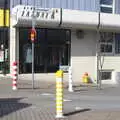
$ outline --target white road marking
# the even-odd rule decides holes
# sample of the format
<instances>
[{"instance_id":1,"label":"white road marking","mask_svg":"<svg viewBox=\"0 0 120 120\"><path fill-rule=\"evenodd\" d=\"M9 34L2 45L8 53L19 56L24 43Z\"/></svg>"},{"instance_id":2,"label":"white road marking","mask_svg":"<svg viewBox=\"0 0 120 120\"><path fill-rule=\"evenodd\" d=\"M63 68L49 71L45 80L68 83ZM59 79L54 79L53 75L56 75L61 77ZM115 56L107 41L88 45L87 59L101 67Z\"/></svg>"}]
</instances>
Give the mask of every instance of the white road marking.
<instances>
[{"instance_id":1,"label":"white road marking","mask_svg":"<svg viewBox=\"0 0 120 120\"><path fill-rule=\"evenodd\" d=\"M54 94L48 93L43 93L39 95L48 96L52 96ZM64 102L71 102L73 100L67 99L63 99ZM56 99L57 98L53 99L56 100Z\"/></svg>"},{"instance_id":2,"label":"white road marking","mask_svg":"<svg viewBox=\"0 0 120 120\"><path fill-rule=\"evenodd\" d=\"M83 108L79 107L75 107L75 110L81 110Z\"/></svg>"},{"instance_id":3,"label":"white road marking","mask_svg":"<svg viewBox=\"0 0 120 120\"><path fill-rule=\"evenodd\" d=\"M47 96L52 95L54 94L48 93L42 93L41 95Z\"/></svg>"},{"instance_id":4,"label":"white road marking","mask_svg":"<svg viewBox=\"0 0 120 120\"><path fill-rule=\"evenodd\" d=\"M63 99L64 102L71 102L73 100L67 99Z\"/></svg>"}]
</instances>

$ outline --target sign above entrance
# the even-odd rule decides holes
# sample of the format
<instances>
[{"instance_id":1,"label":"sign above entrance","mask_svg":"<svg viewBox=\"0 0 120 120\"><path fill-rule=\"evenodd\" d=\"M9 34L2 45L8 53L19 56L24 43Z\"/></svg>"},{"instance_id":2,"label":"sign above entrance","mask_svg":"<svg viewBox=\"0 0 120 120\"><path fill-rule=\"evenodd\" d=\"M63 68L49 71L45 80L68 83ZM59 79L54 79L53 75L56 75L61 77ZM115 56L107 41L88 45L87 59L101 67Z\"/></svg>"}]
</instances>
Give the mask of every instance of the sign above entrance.
<instances>
[{"instance_id":1,"label":"sign above entrance","mask_svg":"<svg viewBox=\"0 0 120 120\"><path fill-rule=\"evenodd\" d=\"M14 9L13 7L12 13L12 17L13 15L16 20L17 21L13 23L13 25L18 26L31 26L32 21L33 17L35 21L35 25L38 26L58 26L60 22L60 9L58 8L50 8L52 9L46 8L38 8L31 6L18 5L18 7L17 5Z\"/></svg>"},{"instance_id":2,"label":"sign above entrance","mask_svg":"<svg viewBox=\"0 0 120 120\"><path fill-rule=\"evenodd\" d=\"M38 19L46 19L44 20L49 19L54 19L55 18L55 14L59 12L58 11L57 9L48 10L50 9L36 9L32 7L31 8L31 9L24 8L22 12L21 17L35 17L36 19L40 18Z\"/></svg>"}]
</instances>

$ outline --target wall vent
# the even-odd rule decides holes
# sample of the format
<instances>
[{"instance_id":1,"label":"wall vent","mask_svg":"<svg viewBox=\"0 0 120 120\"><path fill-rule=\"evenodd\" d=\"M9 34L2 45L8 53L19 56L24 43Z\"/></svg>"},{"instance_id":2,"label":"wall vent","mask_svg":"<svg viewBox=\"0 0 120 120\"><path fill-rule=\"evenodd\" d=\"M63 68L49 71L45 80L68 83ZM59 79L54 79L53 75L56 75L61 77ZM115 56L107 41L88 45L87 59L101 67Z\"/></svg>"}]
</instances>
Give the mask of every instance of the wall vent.
<instances>
[{"instance_id":1,"label":"wall vent","mask_svg":"<svg viewBox=\"0 0 120 120\"><path fill-rule=\"evenodd\" d=\"M76 35L78 39L83 39L84 37L84 31L82 30L76 30Z\"/></svg>"},{"instance_id":2,"label":"wall vent","mask_svg":"<svg viewBox=\"0 0 120 120\"><path fill-rule=\"evenodd\" d=\"M101 79L104 80L111 80L112 76L112 71L114 70L102 70L101 73Z\"/></svg>"}]
</instances>

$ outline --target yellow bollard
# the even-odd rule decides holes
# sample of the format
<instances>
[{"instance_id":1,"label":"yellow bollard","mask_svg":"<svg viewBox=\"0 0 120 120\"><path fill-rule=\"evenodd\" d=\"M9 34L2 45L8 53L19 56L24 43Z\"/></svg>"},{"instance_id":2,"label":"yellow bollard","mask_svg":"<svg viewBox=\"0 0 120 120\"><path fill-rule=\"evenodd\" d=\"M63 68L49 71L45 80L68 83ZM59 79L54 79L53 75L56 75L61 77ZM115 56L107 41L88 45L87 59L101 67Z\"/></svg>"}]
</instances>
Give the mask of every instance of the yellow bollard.
<instances>
[{"instance_id":1,"label":"yellow bollard","mask_svg":"<svg viewBox=\"0 0 120 120\"><path fill-rule=\"evenodd\" d=\"M89 77L87 76L85 76L84 79L84 83L88 83L89 81L88 82Z\"/></svg>"},{"instance_id":2,"label":"yellow bollard","mask_svg":"<svg viewBox=\"0 0 120 120\"><path fill-rule=\"evenodd\" d=\"M84 74L82 79L83 83L89 83L89 78L88 73L86 73Z\"/></svg>"},{"instance_id":3,"label":"yellow bollard","mask_svg":"<svg viewBox=\"0 0 120 120\"><path fill-rule=\"evenodd\" d=\"M62 70L58 70L56 73L56 118L63 118L63 71Z\"/></svg>"}]
</instances>

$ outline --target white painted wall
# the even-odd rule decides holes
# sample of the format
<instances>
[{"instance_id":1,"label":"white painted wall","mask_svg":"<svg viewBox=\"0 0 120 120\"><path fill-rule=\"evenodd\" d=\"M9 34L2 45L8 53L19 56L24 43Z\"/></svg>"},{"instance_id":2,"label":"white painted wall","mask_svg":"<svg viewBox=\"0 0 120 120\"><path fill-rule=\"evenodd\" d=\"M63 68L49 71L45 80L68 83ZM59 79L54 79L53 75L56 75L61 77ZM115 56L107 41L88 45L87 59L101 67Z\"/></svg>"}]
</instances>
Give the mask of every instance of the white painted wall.
<instances>
[{"instance_id":1,"label":"white painted wall","mask_svg":"<svg viewBox=\"0 0 120 120\"><path fill-rule=\"evenodd\" d=\"M111 80L103 80L102 83L105 84L120 84L120 56L114 56L116 55L112 56L105 56L104 59L103 69L113 70L112 75L112 76Z\"/></svg>"},{"instance_id":2,"label":"white painted wall","mask_svg":"<svg viewBox=\"0 0 120 120\"><path fill-rule=\"evenodd\" d=\"M105 56L104 59L103 69L112 69L116 71L120 71L120 56Z\"/></svg>"},{"instance_id":3,"label":"white painted wall","mask_svg":"<svg viewBox=\"0 0 120 120\"><path fill-rule=\"evenodd\" d=\"M95 31L87 31L85 30L84 38L80 39L79 40L76 36L76 31L74 30L71 35L71 59L72 63L73 79L74 82L78 81L82 82L82 77L85 72L88 72L90 76L93 81L96 80L97 76L97 68L96 49L96 45L97 35ZM112 71L115 72L116 75L119 71L120 73L120 56L112 55L105 55L104 58L103 68L101 69L110 70L114 70ZM119 80L120 82L120 77L118 78L117 76L117 80L116 82L116 77L113 73L112 75L112 79L110 80L102 80L102 83L105 84L114 84L118 83Z\"/></svg>"},{"instance_id":4,"label":"white painted wall","mask_svg":"<svg viewBox=\"0 0 120 120\"><path fill-rule=\"evenodd\" d=\"M84 34L84 38L82 39L78 39L76 36L76 32L74 31L72 31L71 42L72 43L71 46L71 56L72 62L73 76L73 80L76 81L81 81L82 77L85 72L88 72L92 79L95 79L95 67L96 59L95 61L96 55L96 32L94 31L85 31Z\"/></svg>"}]
</instances>

